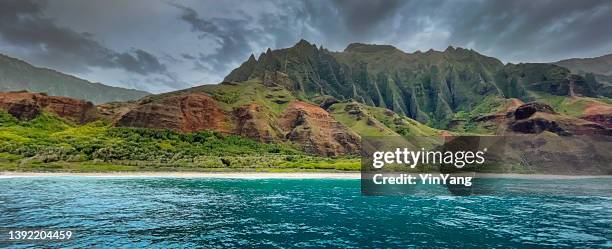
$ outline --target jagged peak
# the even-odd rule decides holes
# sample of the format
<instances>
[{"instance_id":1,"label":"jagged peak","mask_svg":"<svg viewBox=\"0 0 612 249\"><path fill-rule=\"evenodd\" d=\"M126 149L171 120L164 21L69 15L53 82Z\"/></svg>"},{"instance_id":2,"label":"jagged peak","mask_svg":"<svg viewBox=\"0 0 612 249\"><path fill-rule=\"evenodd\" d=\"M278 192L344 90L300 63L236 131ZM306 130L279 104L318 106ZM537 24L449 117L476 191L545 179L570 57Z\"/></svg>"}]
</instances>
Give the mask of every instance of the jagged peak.
<instances>
[{"instance_id":1,"label":"jagged peak","mask_svg":"<svg viewBox=\"0 0 612 249\"><path fill-rule=\"evenodd\" d=\"M265 53L260 53L259 58L258 56L258 60L260 60L265 57Z\"/></svg>"},{"instance_id":2,"label":"jagged peak","mask_svg":"<svg viewBox=\"0 0 612 249\"><path fill-rule=\"evenodd\" d=\"M344 50L344 52L352 52L369 53L374 52L393 51L398 51L400 50L391 45L379 45L375 44L355 43L350 43Z\"/></svg>"},{"instance_id":3,"label":"jagged peak","mask_svg":"<svg viewBox=\"0 0 612 249\"><path fill-rule=\"evenodd\" d=\"M306 40L304 39L300 39L294 46L294 47L305 46L311 46L314 44L312 44Z\"/></svg>"},{"instance_id":4,"label":"jagged peak","mask_svg":"<svg viewBox=\"0 0 612 249\"><path fill-rule=\"evenodd\" d=\"M250 57L248 58L247 62L256 62L256 58L255 58L254 54L251 53Z\"/></svg>"},{"instance_id":5,"label":"jagged peak","mask_svg":"<svg viewBox=\"0 0 612 249\"><path fill-rule=\"evenodd\" d=\"M315 52L315 53L321 49L318 49L316 45L317 44L310 43L307 41L303 39L302 39L292 47L288 49L301 52L299 53L304 53L302 52L308 53Z\"/></svg>"}]
</instances>

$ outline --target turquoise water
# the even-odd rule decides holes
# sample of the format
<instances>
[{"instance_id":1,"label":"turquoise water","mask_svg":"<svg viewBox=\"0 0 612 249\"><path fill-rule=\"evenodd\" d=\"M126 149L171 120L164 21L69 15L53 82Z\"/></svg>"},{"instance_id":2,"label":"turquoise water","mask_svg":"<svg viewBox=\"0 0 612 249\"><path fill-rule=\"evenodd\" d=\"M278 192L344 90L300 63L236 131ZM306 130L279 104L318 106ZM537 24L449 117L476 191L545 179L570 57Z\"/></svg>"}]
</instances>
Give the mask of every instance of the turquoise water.
<instances>
[{"instance_id":1,"label":"turquoise water","mask_svg":"<svg viewBox=\"0 0 612 249\"><path fill-rule=\"evenodd\" d=\"M0 227L33 227L52 228L67 227L75 229L75 239L59 244L50 243L26 244L0 244L15 248L42 246L101 248L146 248L242 247L255 248L286 247L454 247L458 248L473 247L560 247L575 248L612 247L612 215L611 180L576 180L568 181L520 180L533 192L527 195L462 197L361 196L359 180L279 180L178 179L166 178L22 178L0 179ZM563 186L571 185L584 188L586 194L569 196L558 193L537 194L538 187L556 185Z\"/></svg>"}]
</instances>

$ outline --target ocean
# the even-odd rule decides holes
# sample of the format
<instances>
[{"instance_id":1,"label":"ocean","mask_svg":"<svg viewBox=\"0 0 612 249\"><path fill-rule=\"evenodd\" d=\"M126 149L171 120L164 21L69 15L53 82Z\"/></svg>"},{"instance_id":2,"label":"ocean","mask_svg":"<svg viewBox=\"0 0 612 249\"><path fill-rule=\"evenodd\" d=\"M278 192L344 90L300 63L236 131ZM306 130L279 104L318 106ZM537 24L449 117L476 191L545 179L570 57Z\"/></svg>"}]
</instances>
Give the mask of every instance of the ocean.
<instances>
[{"instance_id":1,"label":"ocean","mask_svg":"<svg viewBox=\"0 0 612 249\"><path fill-rule=\"evenodd\" d=\"M464 248L468 247L489 248L534 248L538 247L571 248L612 248L612 179L552 180L524 180L510 179L506 181L523 181L523 186L529 186L530 193L489 196L361 196L360 180L348 179L226 179L62 177L0 178L0 228L5 230L18 228L69 229L75 233L73 239L59 242L28 242L0 241L0 247L19 248L53 247L70 248L237 248L318 248L325 247L358 248L371 247L400 248L413 247L436 248ZM558 193L548 191L538 194L539 185L551 190L551 184L584 189L583 194L565 194L561 187Z\"/></svg>"}]
</instances>

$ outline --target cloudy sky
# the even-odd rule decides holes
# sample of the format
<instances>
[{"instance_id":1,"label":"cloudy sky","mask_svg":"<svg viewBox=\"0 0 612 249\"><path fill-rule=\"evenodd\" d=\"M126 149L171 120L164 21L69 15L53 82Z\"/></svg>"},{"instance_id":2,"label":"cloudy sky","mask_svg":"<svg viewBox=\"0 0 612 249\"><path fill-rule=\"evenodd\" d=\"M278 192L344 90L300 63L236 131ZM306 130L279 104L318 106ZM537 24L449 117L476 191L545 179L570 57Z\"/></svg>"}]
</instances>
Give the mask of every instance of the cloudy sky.
<instances>
[{"instance_id":1,"label":"cloudy sky","mask_svg":"<svg viewBox=\"0 0 612 249\"><path fill-rule=\"evenodd\" d=\"M450 45L471 48L506 62L545 62L574 57L591 57L612 53L612 1L583 0L472 1L462 0L439 1L435 0L420 1L330 0L279 1L275 0L252 1L92 0L85 1L75 0L0 0L0 53L19 58L38 66L48 67L92 81L158 93L196 85L217 83L252 53L257 55L267 48L290 47L302 38L332 50L342 50L351 42L390 44L408 52L431 49L442 50Z\"/></svg>"}]
</instances>

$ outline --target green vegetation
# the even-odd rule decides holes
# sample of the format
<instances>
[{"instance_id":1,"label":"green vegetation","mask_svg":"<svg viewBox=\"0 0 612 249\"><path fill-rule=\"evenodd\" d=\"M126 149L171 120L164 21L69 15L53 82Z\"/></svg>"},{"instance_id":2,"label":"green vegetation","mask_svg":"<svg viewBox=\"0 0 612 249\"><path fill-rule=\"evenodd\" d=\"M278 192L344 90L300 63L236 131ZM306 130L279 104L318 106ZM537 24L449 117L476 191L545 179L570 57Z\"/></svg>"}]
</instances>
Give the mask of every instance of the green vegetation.
<instances>
[{"instance_id":1,"label":"green vegetation","mask_svg":"<svg viewBox=\"0 0 612 249\"><path fill-rule=\"evenodd\" d=\"M486 97L469 111L460 111L454 114L453 121L455 126L449 127L452 131L463 133L476 134L493 134L497 128L497 125L489 122L482 122L476 121L477 118L500 113L505 113L504 109L510 100L499 97L494 95L486 96Z\"/></svg>"},{"instance_id":2,"label":"green vegetation","mask_svg":"<svg viewBox=\"0 0 612 249\"><path fill-rule=\"evenodd\" d=\"M271 87L265 86L258 80L250 81L240 82L239 84L227 83L216 85L205 85L177 92L175 93L194 92L203 92L213 97L225 111L231 111L235 108L254 103L259 105L270 111L274 115L280 114L287 106L290 102L296 99L289 91L282 87ZM166 96L164 94L157 96L160 97Z\"/></svg>"},{"instance_id":3,"label":"green vegetation","mask_svg":"<svg viewBox=\"0 0 612 249\"><path fill-rule=\"evenodd\" d=\"M275 72L280 72L290 80L282 84L296 96L303 96L308 99L324 95L328 95L342 101L353 100L367 105L388 108L398 114L406 116L436 128L446 128L453 113L459 110L467 110L481 100L483 95L500 94L500 90L495 87L495 73L505 66L497 59L481 55L472 50L450 47L444 51L429 51L425 53L406 53L391 46L360 44L351 44L342 52L331 52L302 40L291 48L269 51L256 60L251 58L227 76L224 80L238 82L248 79L263 79Z\"/></svg>"},{"instance_id":4,"label":"green vegetation","mask_svg":"<svg viewBox=\"0 0 612 249\"><path fill-rule=\"evenodd\" d=\"M70 123L51 114L45 113L30 121L20 121L5 112L0 112L0 170L37 171L66 171L89 172L122 171L229 171L322 170L359 170L359 161L354 158L324 158L305 154L285 144L265 144L237 136L205 131L185 134L166 130L157 130L137 128L121 128L113 127L101 121L94 122L81 126Z\"/></svg>"},{"instance_id":5,"label":"green vegetation","mask_svg":"<svg viewBox=\"0 0 612 249\"><path fill-rule=\"evenodd\" d=\"M439 135L442 131L427 126L407 117L399 115L385 108L374 107L354 102L347 103L337 103L330 107L330 112L335 119L361 136L396 136L400 135L406 137L423 137Z\"/></svg>"},{"instance_id":6,"label":"green vegetation","mask_svg":"<svg viewBox=\"0 0 612 249\"><path fill-rule=\"evenodd\" d=\"M365 106L355 103L338 103L330 107L330 112L335 119L347 127L361 136L393 136L398 134L396 132L385 126L375 119L364 110Z\"/></svg>"},{"instance_id":7,"label":"green vegetation","mask_svg":"<svg viewBox=\"0 0 612 249\"><path fill-rule=\"evenodd\" d=\"M238 82L269 77L272 73L280 72L290 80L282 85L296 96L302 96L307 99L316 100L323 96L331 96L340 101L355 101L366 105L387 108L400 115L408 117L434 128L474 133L493 133L494 127L490 124L477 124L468 119L492 112L495 102L503 103L502 99L517 98L524 102L537 100L539 92L565 98L573 94L595 98L599 96L609 96L612 86L604 75L587 76L572 75L568 69L545 63L504 64L497 59L480 54L474 50L450 47L443 51L434 51L407 53L391 46L352 43L342 52L331 52L302 40L293 47L265 52L258 60L253 57L229 74L224 80ZM355 122L337 113L334 115L361 134L387 134L398 131L390 127L391 131L366 125L362 122ZM578 107L568 107L567 113L575 114Z\"/></svg>"},{"instance_id":8,"label":"green vegetation","mask_svg":"<svg viewBox=\"0 0 612 249\"><path fill-rule=\"evenodd\" d=\"M612 104L611 98L596 98L605 94L594 75L586 77L571 75L569 70L555 65L539 63L506 64L468 49L450 47L444 51L406 53L391 46L360 44L350 44L344 52L331 52L302 40L292 48L266 52L256 60L253 56L227 76L221 85L208 85L147 97L143 102L163 103L166 97L188 93L204 93L212 97L224 112L223 127L228 128L237 121L245 121L249 124L235 130L254 128L256 134L267 134L280 140L262 139L266 141L285 141L287 131L279 125L281 115L292 101L300 100L322 104L336 120L360 136L402 136L409 140L420 137L434 139L443 134L494 134L503 132L507 109L520 103L534 100L546 103L563 116L580 117L591 104ZM198 171L277 171L359 170L359 161L355 158L328 158L306 154L289 142L267 144L237 136L206 131L185 134L171 131L136 128L117 128L104 121L78 125L46 113L30 121L20 121L4 112L0 112L0 170L57 171L140 171L145 170ZM36 84L57 86L50 94L69 96L97 101L111 95L124 100L143 93L106 91L106 88L58 73L32 67L26 63L0 55L0 83L13 87L10 82L32 82ZM320 127L296 119L294 132L315 139ZM526 172L529 170L515 166L498 171ZM113 111L122 112L119 104ZM608 81L604 87L612 89ZM89 88L81 90L85 82Z\"/></svg>"},{"instance_id":9,"label":"green vegetation","mask_svg":"<svg viewBox=\"0 0 612 249\"><path fill-rule=\"evenodd\" d=\"M557 112L566 115L574 117L578 117L584 115L584 111L590 103L612 104L611 99L605 98L574 97L570 98L562 96L551 95L544 93L533 93L537 98L537 100L545 103L551 106Z\"/></svg>"}]
</instances>

